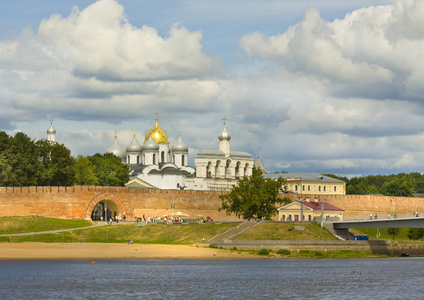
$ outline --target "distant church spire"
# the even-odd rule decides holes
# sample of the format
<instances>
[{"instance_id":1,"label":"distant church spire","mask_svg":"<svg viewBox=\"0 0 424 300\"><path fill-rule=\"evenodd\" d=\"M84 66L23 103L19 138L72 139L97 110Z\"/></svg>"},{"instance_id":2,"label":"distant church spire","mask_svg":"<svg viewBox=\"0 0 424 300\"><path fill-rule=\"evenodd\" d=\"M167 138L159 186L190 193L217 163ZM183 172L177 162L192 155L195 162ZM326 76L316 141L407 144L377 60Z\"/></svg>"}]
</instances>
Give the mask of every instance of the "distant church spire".
<instances>
[{"instance_id":1,"label":"distant church spire","mask_svg":"<svg viewBox=\"0 0 424 300\"><path fill-rule=\"evenodd\" d=\"M47 140L51 142L55 142L55 137L56 131L53 127L52 124L53 120L51 118L50 121L51 124L48 130L47 131Z\"/></svg>"}]
</instances>

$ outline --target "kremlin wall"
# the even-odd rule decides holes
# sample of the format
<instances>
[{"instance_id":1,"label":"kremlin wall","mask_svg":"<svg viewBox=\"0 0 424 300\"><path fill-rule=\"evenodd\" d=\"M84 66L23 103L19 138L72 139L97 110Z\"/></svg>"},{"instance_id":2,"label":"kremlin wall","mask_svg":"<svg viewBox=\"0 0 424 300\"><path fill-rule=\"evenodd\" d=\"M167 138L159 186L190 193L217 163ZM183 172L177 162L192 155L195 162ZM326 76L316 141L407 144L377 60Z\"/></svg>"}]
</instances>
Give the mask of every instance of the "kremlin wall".
<instances>
[{"instance_id":1,"label":"kremlin wall","mask_svg":"<svg viewBox=\"0 0 424 300\"><path fill-rule=\"evenodd\" d=\"M124 216L130 221L137 217L160 217L179 211L186 213L193 219L198 215L208 216L217 221L234 221L238 220L234 215L230 216L218 211L221 204L219 196L225 192L209 191L175 190L141 189L134 189L122 187L74 186L70 187L0 187L0 217L7 216L27 216L34 215L58 218L91 218L92 213L98 203L106 203L108 209L115 215L119 217ZM424 213L424 198L360 195L318 195L280 194L281 197L287 196L294 200L323 201L341 208L345 210L344 218L355 216L364 216L374 213L383 216L389 214L412 214L412 212Z\"/></svg>"}]
</instances>

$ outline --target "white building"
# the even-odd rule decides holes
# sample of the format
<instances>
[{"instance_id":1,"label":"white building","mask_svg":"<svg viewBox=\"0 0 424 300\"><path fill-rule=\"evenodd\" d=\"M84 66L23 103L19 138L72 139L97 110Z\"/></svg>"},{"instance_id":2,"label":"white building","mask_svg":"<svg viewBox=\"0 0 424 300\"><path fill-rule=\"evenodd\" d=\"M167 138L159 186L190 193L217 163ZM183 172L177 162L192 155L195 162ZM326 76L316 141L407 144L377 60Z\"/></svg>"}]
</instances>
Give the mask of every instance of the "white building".
<instances>
[{"instance_id":1,"label":"white building","mask_svg":"<svg viewBox=\"0 0 424 300\"><path fill-rule=\"evenodd\" d=\"M187 165L188 157L188 146L183 142L180 134L177 142L170 148L170 143L166 134L158 125L157 117L154 127L149 130L145 136L143 146L137 141L135 131L132 142L125 149L118 143L117 134L115 130L115 139L112 145L105 151L111 153L121 158L122 162L128 164L131 171L130 180L126 185L127 187L142 188L173 189L179 189L184 187L186 178L194 173L195 169Z\"/></svg>"},{"instance_id":2,"label":"white building","mask_svg":"<svg viewBox=\"0 0 424 300\"><path fill-rule=\"evenodd\" d=\"M231 189L232 185L235 185L239 179L245 176L251 176L254 163L254 161L249 153L237 151L230 151L230 145L231 135L225 128L225 121L223 131L218 135L219 145L219 150L201 150L195 158L196 174L194 178L187 179L186 184L187 189L200 190L218 190L227 191Z\"/></svg>"}]
</instances>

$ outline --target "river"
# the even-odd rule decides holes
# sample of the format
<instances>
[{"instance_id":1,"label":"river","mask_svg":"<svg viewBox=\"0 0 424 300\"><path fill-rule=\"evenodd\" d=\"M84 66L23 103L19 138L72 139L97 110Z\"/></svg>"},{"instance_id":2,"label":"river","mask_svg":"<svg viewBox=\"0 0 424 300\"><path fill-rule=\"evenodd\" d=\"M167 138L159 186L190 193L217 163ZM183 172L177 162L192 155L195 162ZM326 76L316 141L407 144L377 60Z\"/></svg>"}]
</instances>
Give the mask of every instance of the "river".
<instances>
[{"instance_id":1,"label":"river","mask_svg":"<svg viewBox=\"0 0 424 300\"><path fill-rule=\"evenodd\" d=\"M376 259L260 259L212 260L161 259L117 260L96 260L95 264L88 260L54 260L36 261L32 260L0 261L0 299L194 299L372 299L422 299L424 292L423 280L424 272L424 258L378 258Z\"/></svg>"}]
</instances>

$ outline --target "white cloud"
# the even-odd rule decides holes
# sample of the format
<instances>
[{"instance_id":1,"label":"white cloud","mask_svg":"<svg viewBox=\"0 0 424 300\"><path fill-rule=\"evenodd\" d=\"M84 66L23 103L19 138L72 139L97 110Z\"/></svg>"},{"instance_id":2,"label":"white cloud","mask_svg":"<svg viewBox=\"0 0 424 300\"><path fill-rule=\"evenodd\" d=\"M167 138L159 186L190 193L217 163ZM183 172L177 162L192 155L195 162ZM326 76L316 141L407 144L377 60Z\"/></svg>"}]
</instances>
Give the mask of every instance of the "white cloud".
<instances>
[{"instance_id":1,"label":"white cloud","mask_svg":"<svg viewBox=\"0 0 424 300\"><path fill-rule=\"evenodd\" d=\"M123 7L114 0L101 0L80 11L76 7L69 16L64 18L56 14L41 22L38 32L38 39L42 43L52 47L52 51L63 59L68 61L72 70L75 74L87 77L93 76L107 80L156 80L174 78L190 78L194 76L207 76L213 74L214 70L213 60L203 54L201 42L202 36L200 32L191 32L184 27L177 24L171 26L168 37L164 38L158 35L157 30L145 25L141 28L134 27L126 20Z\"/></svg>"},{"instance_id":2,"label":"white cloud","mask_svg":"<svg viewBox=\"0 0 424 300\"><path fill-rule=\"evenodd\" d=\"M203 47L203 33L183 23L171 25L167 35L159 35L157 29L146 25L134 26L127 18L123 6L112 0L101 0L81 10L76 7L69 16L53 15L41 22L37 31L25 30L13 41L0 41L0 96L3 108L0 112L0 129L13 130L16 124L31 124L54 117L58 132L57 139L69 147L74 155L102 152L113 142L113 130L117 128L120 144L126 148L135 129L140 143L148 129L154 125L154 112L158 109L160 126L166 131L172 144L178 138L178 130L182 130L183 141L190 147L191 162L198 149L218 149L217 135L222 129L221 117L227 116L227 129L232 133L231 150L248 151L255 158L259 155L268 170L332 172L354 174L399 170L412 170L423 167L424 155L423 81L424 77L424 30L420 20L424 19L423 3L416 1L396 1L391 5L356 9L341 19L326 21L315 8L307 9L302 21L274 35L254 32L240 38L239 43L246 55L238 55L239 65L230 70L217 58L207 54ZM278 1L270 1L260 10L262 18L279 15L284 18L284 6ZM240 19L246 19L257 4L248 1ZM230 18L238 5L233 5L220 18ZM228 4L221 1L214 9L221 10ZM282 1L298 12L297 4ZM44 137L45 129L33 135ZM67 127L59 128L66 121Z\"/></svg>"},{"instance_id":3,"label":"white cloud","mask_svg":"<svg viewBox=\"0 0 424 300\"><path fill-rule=\"evenodd\" d=\"M304 20L288 29L285 33L269 36L256 32L244 37L238 42L249 56L256 55L279 64L282 69L295 73L312 75L318 78L328 79L327 88L328 93L345 97L358 97L403 99L412 97L421 98L420 92L422 88L417 84L424 79L424 65L421 61L424 53L424 32L421 20L424 18L424 4L419 1L397 1L391 6L381 6L358 9L341 19L336 19L332 23L322 19L316 9L310 8L306 11Z\"/></svg>"}]
</instances>

